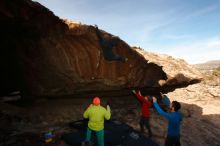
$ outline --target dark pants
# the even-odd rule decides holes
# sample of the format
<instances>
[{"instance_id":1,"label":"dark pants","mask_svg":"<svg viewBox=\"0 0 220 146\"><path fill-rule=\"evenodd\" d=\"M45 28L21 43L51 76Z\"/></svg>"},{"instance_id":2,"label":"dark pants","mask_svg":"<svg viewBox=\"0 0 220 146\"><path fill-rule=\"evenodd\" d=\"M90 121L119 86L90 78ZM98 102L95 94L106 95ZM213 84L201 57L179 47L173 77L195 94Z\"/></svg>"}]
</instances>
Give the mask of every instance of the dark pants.
<instances>
[{"instance_id":1,"label":"dark pants","mask_svg":"<svg viewBox=\"0 0 220 146\"><path fill-rule=\"evenodd\" d=\"M104 146L104 129L99 131L93 131L95 132L97 136L98 146ZM89 128L87 128L86 141L86 142L90 142L91 138L92 130Z\"/></svg>"},{"instance_id":2,"label":"dark pants","mask_svg":"<svg viewBox=\"0 0 220 146\"><path fill-rule=\"evenodd\" d=\"M149 137L152 137L152 134L150 126L149 117L145 117L141 116L140 123L140 128L142 133L144 133L144 125L148 130Z\"/></svg>"},{"instance_id":3,"label":"dark pants","mask_svg":"<svg viewBox=\"0 0 220 146\"><path fill-rule=\"evenodd\" d=\"M177 137L167 137L165 141L165 146L181 146L180 141L180 137L179 136Z\"/></svg>"}]
</instances>

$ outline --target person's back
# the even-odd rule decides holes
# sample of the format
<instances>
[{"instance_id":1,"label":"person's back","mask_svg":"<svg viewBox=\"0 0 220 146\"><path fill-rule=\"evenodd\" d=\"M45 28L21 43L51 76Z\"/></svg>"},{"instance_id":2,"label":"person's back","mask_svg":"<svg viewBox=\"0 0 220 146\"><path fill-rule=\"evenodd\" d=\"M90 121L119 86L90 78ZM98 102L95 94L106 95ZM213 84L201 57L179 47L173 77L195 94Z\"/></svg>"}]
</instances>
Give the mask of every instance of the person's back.
<instances>
[{"instance_id":1,"label":"person's back","mask_svg":"<svg viewBox=\"0 0 220 146\"><path fill-rule=\"evenodd\" d=\"M89 118L89 120L88 127L93 130L96 131L102 130L104 127L104 119L109 120L110 118L110 110L107 111L105 108L100 105L91 105L88 110L84 113L84 118Z\"/></svg>"},{"instance_id":2,"label":"person's back","mask_svg":"<svg viewBox=\"0 0 220 146\"><path fill-rule=\"evenodd\" d=\"M149 101L147 96L145 96L145 97L141 95L140 91L136 92L135 90L131 91L134 93L141 104L141 115L144 117L148 117L146 118L150 117L150 109L149 109L151 105L151 102Z\"/></svg>"},{"instance_id":3,"label":"person's back","mask_svg":"<svg viewBox=\"0 0 220 146\"><path fill-rule=\"evenodd\" d=\"M168 127L168 134L166 135L171 136L180 136L180 127L182 119L182 116L180 112L177 111L175 112L168 113L170 114L170 117L167 119L169 120Z\"/></svg>"},{"instance_id":4,"label":"person's back","mask_svg":"<svg viewBox=\"0 0 220 146\"><path fill-rule=\"evenodd\" d=\"M94 131L96 133L98 141L98 146L104 146L104 119L109 120L111 116L110 109L109 105L107 105L107 110L103 107L100 105L100 101L99 97L95 97L93 100L93 104L90 105L86 110L83 115L84 118L89 119L87 131L86 136L86 143L89 143L91 139L91 132Z\"/></svg>"},{"instance_id":5,"label":"person's back","mask_svg":"<svg viewBox=\"0 0 220 146\"><path fill-rule=\"evenodd\" d=\"M142 95L140 91L140 89L137 93L134 89L132 92L136 95L137 99L141 102L142 106L141 111L141 116L139 124L140 124L140 129L143 134L144 132L144 128L145 126L148 130L149 137L152 137L152 133L150 125L150 109L149 109L151 105L151 104L148 98L150 97L146 96L145 97L143 96Z\"/></svg>"}]
</instances>

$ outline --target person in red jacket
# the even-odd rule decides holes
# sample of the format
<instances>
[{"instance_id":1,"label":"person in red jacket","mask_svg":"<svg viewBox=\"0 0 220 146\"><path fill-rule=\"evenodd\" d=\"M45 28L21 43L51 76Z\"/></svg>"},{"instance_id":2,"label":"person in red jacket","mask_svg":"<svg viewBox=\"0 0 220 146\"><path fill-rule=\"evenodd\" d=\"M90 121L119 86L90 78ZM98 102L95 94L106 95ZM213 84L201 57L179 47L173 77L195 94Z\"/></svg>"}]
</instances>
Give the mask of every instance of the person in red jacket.
<instances>
[{"instance_id":1,"label":"person in red jacket","mask_svg":"<svg viewBox=\"0 0 220 146\"><path fill-rule=\"evenodd\" d=\"M151 101L150 103L149 98L148 96L142 96L141 92L138 90L137 92L134 90L131 91L136 95L137 99L141 102L142 106L141 116L140 121L140 129L143 134L144 132L144 128L145 126L148 130L148 133L149 137L152 137L152 133L150 125L150 111L149 109L151 105Z\"/></svg>"}]
</instances>

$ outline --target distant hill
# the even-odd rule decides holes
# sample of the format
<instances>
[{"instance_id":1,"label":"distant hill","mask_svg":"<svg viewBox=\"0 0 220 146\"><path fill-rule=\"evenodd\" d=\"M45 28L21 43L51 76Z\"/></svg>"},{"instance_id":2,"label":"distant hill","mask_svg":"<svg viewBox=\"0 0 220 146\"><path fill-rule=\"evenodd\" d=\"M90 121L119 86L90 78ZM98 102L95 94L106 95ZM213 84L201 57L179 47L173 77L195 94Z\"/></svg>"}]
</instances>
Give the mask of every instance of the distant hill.
<instances>
[{"instance_id":1,"label":"distant hill","mask_svg":"<svg viewBox=\"0 0 220 146\"><path fill-rule=\"evenodd\" d=\"M212 70L217 68L220 67L220 60L212 60L204 63L198 64L193 65L198 69L203 70Z\"/></svg>"}]
</instances>

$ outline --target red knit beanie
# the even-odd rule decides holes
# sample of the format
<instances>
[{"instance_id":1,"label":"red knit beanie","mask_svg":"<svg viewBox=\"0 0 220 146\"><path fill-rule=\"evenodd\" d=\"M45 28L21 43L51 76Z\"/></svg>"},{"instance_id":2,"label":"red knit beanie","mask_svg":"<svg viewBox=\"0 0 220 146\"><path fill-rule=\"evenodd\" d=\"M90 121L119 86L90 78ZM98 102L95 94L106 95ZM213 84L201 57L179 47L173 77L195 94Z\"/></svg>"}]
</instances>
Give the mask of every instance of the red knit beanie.
<instances>
[{"instance_id":1,"label":"red knit beanie","mask_svg":"<svg viewBox=\"0 0 220 146\"><path fill-rule=\"evenodd\" d=\"M100 103L100 98L98 97L94 97L93 102L94 105L99 105Z\"/></svg>"}]
</instances>

